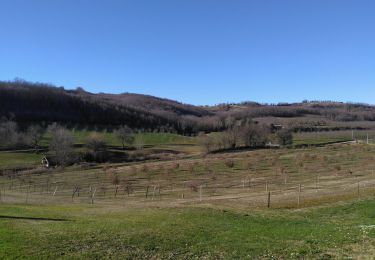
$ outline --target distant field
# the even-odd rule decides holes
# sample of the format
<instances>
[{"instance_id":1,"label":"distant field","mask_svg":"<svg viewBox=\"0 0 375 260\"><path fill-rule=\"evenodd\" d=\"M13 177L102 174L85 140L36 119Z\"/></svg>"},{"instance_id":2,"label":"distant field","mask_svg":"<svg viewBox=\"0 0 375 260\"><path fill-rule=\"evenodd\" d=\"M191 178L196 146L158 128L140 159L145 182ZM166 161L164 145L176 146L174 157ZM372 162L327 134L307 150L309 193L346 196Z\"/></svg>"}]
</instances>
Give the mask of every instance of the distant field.
<instances>
[{"instance_id":1,"label":"distant field","mask_svg":"<svg viewBox=\"0 0 375 260\"><path fill-rule=\"evenodd\" d=\"M167 133L138 133L134 135L140 137L141 137L145 145L152 145L181 144L197 144L195 138L175 134ZM76 144L84 144L89 135L94 133L102 136L105 141L108 145L115 146L122 146L121 142L117 139L113 133L104 131L105 132L100 132L80 130L72 131ZM48 145L50 138L47 133L43 141L43 145Z\"/></svg>"},{"instance_id":2,"label":"distant field","mask_svg":"<svg viewBox=\"0 0 375 260\"><path fill-rule=\"evenodd\" d=\"M359 130L353 131L347 130L349 131L333 131L311 132L296 133L292 136L294 137L293 145L310 144L322 144L347 141L358 140L362 142L367 142L367 133L369 136L369 143L375 143L375 130ZM354 135L354 140L353 138Z\"/></svg>"},{"instance_id":3,"label":"distant field","mask_svg":"<svg viewBox=\"0 0 375 260\"><path fill-rule=\"evenodd\" d=\"M181 152L188 154L196 154L203 150L199 147L197 138L168 133L140 133L135 135L141 137L146 149L161 150ZM293 144L296 145L323 144L337 142L348 141L352 140L352 131L330 131L328 132L307 132L294 134L294 139ZM42 155L24 151L16 152L6 152L0 151L0 168L39 165ZM83 145L89 135L95 133L103 137L108 146L121 147L121 143L112 133L106 132L80 131L73 131L76 145ZM364 143L369 133L369 143L375 143L375 131L355 131L353 136ZM46 147L49 143L50 137L46 134L41 144ZM212 137L219 133L211 133Z\"/></svg>"},{"instance_id":4,"label":"distant field","mask_svg":"<svg viewBox=\"0 0 375 260\"><path fill-rule=\"evenodd\" d=\"M180 135L168 133L137 133L136 136L141 138L147 152L149 149L151 153L158 150L181 152L187 154L200 152L200 149L197 145L197 139L193 137L182 136ZM22 167L39 165L43 154L38 154L25 150L23 151L0 151L0 169L12 167ZM120 141L111 133L105 132L81 131L72 131L76 145L83 145L89 135L94 133L103 137L107 145L120 148L122 145ZM41 145L48 148L50 137L47 133L43 139Z\"/></svg>"},{"instance_id":5,"label":"distant field","mask_svg":"<svg viewBox=\"0 0 375 260\"><path fill-rule=\"evenodd\" d=\"M334 142L348 141L352 141L352 136L351 132L347 131L332 131L330 132L314 132L298 133L294 134L293 138L294 136L293 144L297 145L306 144L322 144Z\"/></svg>"}]
</instances>

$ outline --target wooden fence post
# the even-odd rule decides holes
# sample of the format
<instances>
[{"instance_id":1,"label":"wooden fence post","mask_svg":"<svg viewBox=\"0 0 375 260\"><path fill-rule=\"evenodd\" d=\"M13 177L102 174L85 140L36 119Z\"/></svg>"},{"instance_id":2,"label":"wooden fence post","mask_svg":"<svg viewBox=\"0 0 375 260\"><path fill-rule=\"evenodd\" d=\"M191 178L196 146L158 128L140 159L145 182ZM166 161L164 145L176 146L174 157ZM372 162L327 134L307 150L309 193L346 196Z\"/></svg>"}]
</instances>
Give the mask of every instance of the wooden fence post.
<instances>
[{"instance_id":1,"label":"wooden fence post","mask_svg":"<svg viewBox=\"0 0 375 260\"><path fill-rule=\"evenodd\" d=\"M146 196L145 194L146 200L148 198L149 186L147 186L146 191Z\"/></svg>"},{"instance_id":2,"label":"wooden fence post","mask_svg":"<svg viewBox=\"0 0 375 260\"><path fill-rule=\"evenodd\" d=\"M299 184L298 193L298 206L300 206L300 202L301 190L301 184Z\"/></svg>"},{"instance_id":3,"label":"wooden fence post","mask_svg":"<svg viewBox=\"0 0 375 260\"><path fill-rule=\"evenodd\" d=\"M79 187L77 185L73 191L72 196L72 201L73 203L74 196L77 191L78 191Z\"/></svg>"},{"instance_id":4,"label":"wooden fence post","mask_svg":"<svg viewBox=\"0 0 375 260\"><path fill-rule=\"evenodd\" d=\"M95 187L93 192L91 196L91 203L94 204L94 198L96 191L96 187Z\"/></svg>"},{"instance_id":5,"label":"wooden fence post","mask_svg":"<svg viewBox=\"0 0 375 260\"><path fill-rule=\"evenodd\" d=\"M357 189L357 194L359 198L360 195L360 183L358 180Z\"/></svg>"},{"instance_id":6,"label":"wooden fence post","mask_svg":"<svg viewBox=\"0 0 375 260\"><path fill-rule=\"evenodd\" d=\"M268 195L267 207L270 208L271 198L271 193L269 190Z\"/></svg>"},{"instance_id":7,"label":"wooden fence post","mask_svg":"<svg viewBox=\"0 0 375 260\"><path fill-rule=\"evenodd\" d=\"M115 193L115 197L116 199L117 195L119 187L117 186L116 185Z\"/></svg>"},{"instance_id":8,"label":"wooden fence post","mask_svg":"<svg viewBox=\"0 0 375 260\"><path fill-rule=\"evenodd\" d=\"M27 205L28 203L29 197L30 185L29 185L27 189L26 202Z\"/></svg>"},{"instance_id":9,"label":"wooden fence post","mask_svg":"<svg viewBox=\"0 0 375 260\"><path fill-rule=\"evenodd\" d=\"M54 197L57 191L58 187L57 185L53 193L53 197Z\"/></svg>"},{"instance_id":10,"label":"wooden fence post","mask_svg":"<svg viewBox=\"0 0 375 260\"><path fill-rule=\"evenodd\" d=\"M155 196L156 187L155 185L153 189L152 200L154 200Z\"/></svg>"}]
</instances>

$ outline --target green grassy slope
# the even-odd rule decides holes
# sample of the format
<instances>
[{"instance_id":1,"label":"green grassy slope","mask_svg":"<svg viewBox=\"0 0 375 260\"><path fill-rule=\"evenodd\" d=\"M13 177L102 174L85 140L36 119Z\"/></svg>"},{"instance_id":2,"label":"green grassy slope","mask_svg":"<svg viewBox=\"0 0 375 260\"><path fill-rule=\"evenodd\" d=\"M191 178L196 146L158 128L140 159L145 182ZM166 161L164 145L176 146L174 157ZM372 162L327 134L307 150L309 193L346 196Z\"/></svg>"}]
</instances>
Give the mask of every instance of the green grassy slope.
<instances>
[{"instance_id":1,"label":"green grassy slope","mask_svg":"<svg viewBox=\"0 0 375 260\"><path fill-rule=\"evenodd\" d=\"M283 211L279 210L259 211L248 214L210 209L190 208L127 210L123 208L102 208L79 205L69 206L48 206L0 205L0 258L26 258L30 259L51 258L99 258L106 257L143 259L152 257L167 258L273 258L321 258L355 256L361 253L361 248L370 244L374 244L375 230L371 228L375 223L375 199L338 206L316 209L309 209L297 211L287 210ZM24 217L24 219L10 218L12 217ZM33 220L38 217L46 219ZM45 218L58 219L53 221ZM368 249L365 253L371 253Z\"/></svg>"}]
</instances>

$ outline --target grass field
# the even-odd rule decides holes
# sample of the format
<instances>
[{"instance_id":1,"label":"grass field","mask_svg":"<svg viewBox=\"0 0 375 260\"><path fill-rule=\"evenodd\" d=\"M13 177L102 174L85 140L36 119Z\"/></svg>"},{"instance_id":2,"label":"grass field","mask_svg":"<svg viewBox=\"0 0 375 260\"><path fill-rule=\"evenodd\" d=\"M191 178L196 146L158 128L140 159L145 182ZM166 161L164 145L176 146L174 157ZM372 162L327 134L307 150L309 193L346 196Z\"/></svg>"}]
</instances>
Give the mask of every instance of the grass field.
<instances>
[{"instance_id":1,"label":"grass field","mask_svg":"<svg viewBox=\"0 0 375 260\"><path fill-rule=\"evenodd\" d=\"M18 151L14 152L10 151L1 151L0 154L0 169L7 168L14 168L31 167L36 166L40 164L41 157L42 156L35 153L26 151Z\"/></svg>"},{"instance_id":2,"label":"grass field","mask_svg":"<svg viewBox=\"0 0 375 260\"><path fill-rule=\"evenodd\" d=\"M50 205L46 206L26 205L0 205L0 258L54 259L59 258L131 258L144 259L148 258L199 259L247 258L284 259L319 258L323 259L353 257L370 257L374 255L375 221L375 198L336 206L299 210L237 211L202 208L178 208L162 209L158 208L138 209L127 209L126 205L121 207L78 205Z\"/></svg>"},{"instance_id":3,"label":"grass field","mask_svg":"<svg viewBox=\"0 0 375 260\"><path fill-rule=\"evenodd\" d=\"M375 143L375 130L360 130L352 131L348 130L346 131L336 131L310 132L298 133L294 134L294 138L293 143L295 145L315 145L331 143L338 142L343 142L347 141L358 140L362 142L367 142L367 133L369 136L369 143Z\"/></svg>"}]
</instances>

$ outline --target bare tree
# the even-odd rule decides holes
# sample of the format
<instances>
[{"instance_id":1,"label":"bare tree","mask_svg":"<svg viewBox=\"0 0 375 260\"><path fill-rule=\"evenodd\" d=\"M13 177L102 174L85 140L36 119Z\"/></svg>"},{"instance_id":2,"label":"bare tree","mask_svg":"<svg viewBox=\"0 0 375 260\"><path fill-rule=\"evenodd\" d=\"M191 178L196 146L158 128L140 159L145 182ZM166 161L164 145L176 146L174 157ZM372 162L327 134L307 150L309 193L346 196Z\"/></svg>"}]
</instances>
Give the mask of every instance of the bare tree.
<instances>
[{"instance_id":1,"label":"bare tree","mask_svg":"<svg viewBox=\"0 0 375 260\"><path fill-rule=\"evenodd\" d=\"M240 138L241 130L239 126L232 126L224 133L225 143L226 143L226 147L232 149L236 148L237 145Z\"/></svg>"},{"instance_id":2,"label":"bare tree","mask_svg":"<svg viewBox=\"0 0 375 260\"><path fill-rule=\"evenodd\" d=\"M206 153L208 153L214 149L214 145L215 145L213 138L208 135L204 134L206 133L201 132L200 134L199 132L198 138L199 142L204 149Z\"/></svg>"},{"instance_id":3,"label":"bare tree","mask_svg":"<svg viewBox=\"0 0 375 260\"><path fill-rule=\"evenodd\" d=\"M292 144L293 142L293 135L291 130L289 129L284 128L282 129L276 133L276 135L279 141L279 144L283 146L287 146Z\"/></svg>"},{"instance_id":4,"label":"bare tree","mask_svg":"<svg viewBox=\"0 0 375 260\"><path fill-rule=\"evenodd\" d=\"M27 143L35 149L36 152L39 147L40 147L40 141L41 141L44 134L44 130L41 126L37 125L33 125L27 128L26 137Z\"/></svg>"},{"instance_id":5,"label":"bare tree","mask_svg":"<svg viewBox=\"0 0 375 260\"><path fill-rule=\"evenodd\" d=\"M86 148L88 151L88 156L95 161L102 162L106 160L107 156L107 149L106 144L104 140L101 136L96 133L92 133L86 140L86 145L85 143Z\"/></svg>"},{"instance_id":6,"label":"bare tree","mask_svg":"<svg viewBox=\"0 0 375 260\"><path fill-rule=\"evenodd\" d=\"M241 128L241 136L243 140L243 142L246 146L251 147L264 146L267 142L270 131L269 128L264 125L259 125L252 122L250 122Z\"/></svg>"},{"instance_id":7,"label":"bare tree","mask_svg":"<svg viewBox=\"0 0 375 260\"><path fill-rule=\"evenodd\" d=\"M18 131L17 123L13 121L5 119L4 119L0 121L0 146L11 147L16 145L20 141L19 139L20 137Z\"/></svg>"},{"instance_id":8,"label":"bare tree","mask_svg":"<svg viewBox=\"0 0 375 260\"><path fill-rule=\"evenodd\" d=\"M49 131L51 135L51 140L49 145L49 149L53 154L57 163L63 167L74 161L75 154L73 149L74 139L70 131L61 126L56 125L58 124L54 124L49 127Z\"/></svg>"},{"instance_id":9,"label":"bare tree","mask_svg":"<svg viewBox=\"0 0 375 260\"><path fill-rule=\"evenodd\" d=\"M125 144L131 144L134 140L134 135L132 129L125 125L123 125L114 132L115 136L120 140L122 144L122 148L125 149Z\"/></svg>"}]
</instances>

